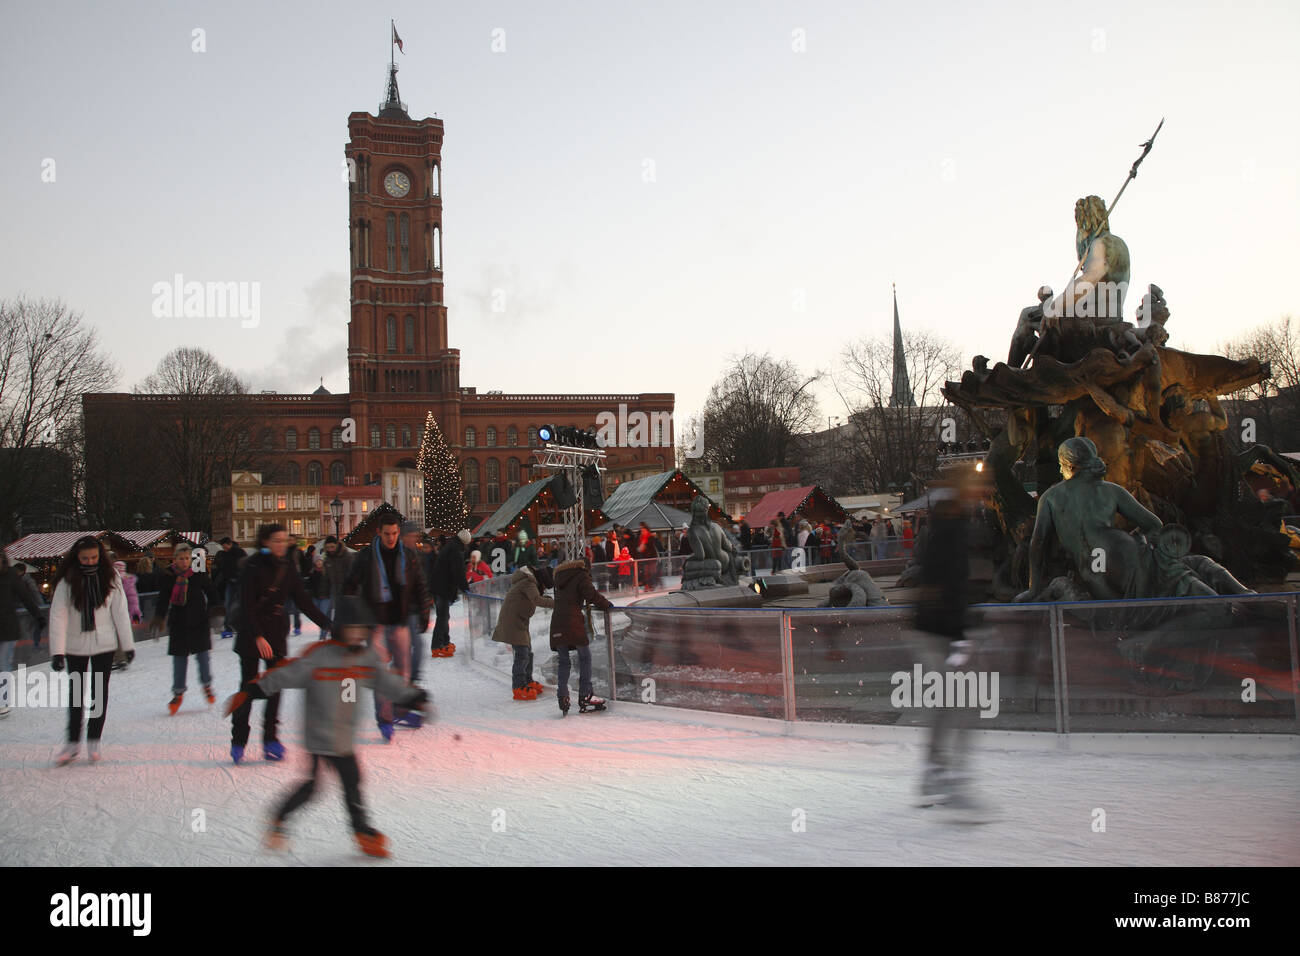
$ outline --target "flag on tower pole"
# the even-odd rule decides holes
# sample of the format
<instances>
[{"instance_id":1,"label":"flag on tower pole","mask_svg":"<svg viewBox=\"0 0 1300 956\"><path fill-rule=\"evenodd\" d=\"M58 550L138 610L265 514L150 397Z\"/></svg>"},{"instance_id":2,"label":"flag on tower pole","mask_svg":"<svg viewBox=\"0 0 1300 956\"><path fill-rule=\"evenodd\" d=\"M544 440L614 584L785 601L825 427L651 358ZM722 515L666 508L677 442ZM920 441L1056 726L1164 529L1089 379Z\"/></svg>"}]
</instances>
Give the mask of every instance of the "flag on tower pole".
<instances>
[{"instance_id":1,"label":"flag on tower pole","mask_svg":"<svg viewBox=\"0 0 1300 956\"><path fill-rule=\"evenodd\" d=\"M394 21L389 21L392 28L392 43L396 45L399 50L404 53L404 49L403 42L396 30Z\"/></svg>"}]
</instances>

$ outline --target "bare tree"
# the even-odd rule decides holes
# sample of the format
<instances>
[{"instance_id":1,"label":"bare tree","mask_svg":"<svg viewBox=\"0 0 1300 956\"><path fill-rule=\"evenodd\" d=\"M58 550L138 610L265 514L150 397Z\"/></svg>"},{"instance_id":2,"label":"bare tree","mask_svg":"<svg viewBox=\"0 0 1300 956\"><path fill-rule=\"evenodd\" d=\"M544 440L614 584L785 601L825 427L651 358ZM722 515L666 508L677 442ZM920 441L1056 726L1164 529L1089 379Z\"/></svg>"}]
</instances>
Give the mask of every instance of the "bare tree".
<instances>
[{"instance_id":1,"label":"bare tree","mask_svg":"<svg viewBox=\"0 0 1300 956\"><path fill-rule=\"evenodd\" d=\"M795 454L795 435L810 430L819 420L819 408L811 389L822 373L803 374L790 361L777 361L768 352L761 356L748 353L737 359L711 389L702 414L704 442L703 459L717 470L779 467L787 465Z\"/></svg>"},{"instance_id":2,"label":"bare tree","mask_svg":"<svg viewBox=\"0 0 1300 956\"><path fill-rule=\"evenodd\" d=\"M891 405L894 381L894 347L892 334L860 339L845 346L834 381L836 390L844 403L856 440L847 443L844 453L866 490L883 492L905 487L916 493L918 481L933 474L945 419L958 420L959 413L946 403L939 392L946 381L957 377L961 366L959 350L953 344L923 329L903 334L903 348L914 404Z\"/></svg>"},{"instance_id":3,"label":"bare tree","mask_svg":"<svg viewBox=\"0 0 1300 956\"><path fill-rule=\"evenodd\" d=\"M0 449L4 455L0 473L0 527L7 538L14 534L23 513L48 511L51 500L74 505L76 473L73 464L80 456L78 447L80 396L83 392L102 391L112 386L119 372L100 350L96 332L83 323L83 316L59 300L32 300L21 296L13 300L0 301Z\"/></svg>"},{"instance_id":4,"label":"bare tree","mask_svg":"<svg viewBox=\"0 0 1300 956\"><path fill-rule=\"evenodd\" d=\"M1270 378L1240 391L1231 402L1238 414L1238 420L1252 418L1256 421L1255 440L1282 452L1300 451L1300 333L1289 316L1284 316L1272 322L1261 324L1242 336L1219 348L1223 355L1235 359L1256 358L1270 365ZM1243 430L1235 421L1227 434L1231 444L1237 448L1253 442L1243 440Z\"/></svg>"}]
</instances>

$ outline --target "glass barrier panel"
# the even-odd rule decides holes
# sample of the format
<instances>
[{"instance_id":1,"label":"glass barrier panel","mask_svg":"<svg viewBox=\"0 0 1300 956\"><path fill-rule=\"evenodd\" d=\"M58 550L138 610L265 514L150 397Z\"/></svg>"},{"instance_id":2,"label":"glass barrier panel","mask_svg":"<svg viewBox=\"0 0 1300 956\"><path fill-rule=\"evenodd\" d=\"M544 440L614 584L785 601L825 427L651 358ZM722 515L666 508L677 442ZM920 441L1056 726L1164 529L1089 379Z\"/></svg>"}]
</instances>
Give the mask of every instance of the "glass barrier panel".
<instances>
[{"instance_id":1,"label":"glass barrier panel","mask_svg":"<svg viewBox=\"0 0 1300 956\"><path fill-rule=\"evenodd\" d=\"M1245 595L1237 596L1061 605L1068 699L1068 731L1157 732L1296 733L1297 715L1288 616L1294 609L1294 595Z\"/></svg>"},{"instance_id":2,"label":"glass barrier panel","mask_svg":"<svg viewBox=\"0 0 1300 956\"><path fill-rule=\"evenodd\" d=\"M632 608L619 608L612 612L618 699L664 706L782 719L785 715L782 674L781 637L781 615L778 609L678 608ZM608 655L603 644L592 653L597 662Z\"/></svg>"},{"instance_id":3,"label":"glass barrier panel","mask_svg":"<svg viewBox=\"0 0 1300 956\"><path fill-rule=\"evenodd\" d=\"M979 713L971 725L979 729L1056 730L1056 715L1048 608L997 605L974 608L983 614L983 623L966 634L973 646L970 660L948 666L949 642L912 629L914 610L911 606L789 610L795 689L795 712L798 720L872 724L925 725L935 706L963 706Z\"/></svg>"}]
</instances>

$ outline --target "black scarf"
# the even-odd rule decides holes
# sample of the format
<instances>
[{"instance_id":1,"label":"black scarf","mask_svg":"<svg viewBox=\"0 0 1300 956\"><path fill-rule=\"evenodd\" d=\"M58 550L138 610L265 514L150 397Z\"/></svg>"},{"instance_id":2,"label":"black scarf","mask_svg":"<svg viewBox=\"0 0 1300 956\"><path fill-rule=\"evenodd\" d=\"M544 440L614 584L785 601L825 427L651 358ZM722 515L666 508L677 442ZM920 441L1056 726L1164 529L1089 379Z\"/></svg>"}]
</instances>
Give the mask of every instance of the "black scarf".
<instances>
[{"instance_id":1,"label":"black scarf","mask_svg":"<svg viewBox=\"0 0 1300 956\"><path fill-rule=\"evenodd\" d=\"M99 570L98 566L79 565L83 578L83 603L81 609L81 628L83 632L92 632L96 630L95 619L95 611L103 602L98 574Z\"/></svg>"}]
</instances>

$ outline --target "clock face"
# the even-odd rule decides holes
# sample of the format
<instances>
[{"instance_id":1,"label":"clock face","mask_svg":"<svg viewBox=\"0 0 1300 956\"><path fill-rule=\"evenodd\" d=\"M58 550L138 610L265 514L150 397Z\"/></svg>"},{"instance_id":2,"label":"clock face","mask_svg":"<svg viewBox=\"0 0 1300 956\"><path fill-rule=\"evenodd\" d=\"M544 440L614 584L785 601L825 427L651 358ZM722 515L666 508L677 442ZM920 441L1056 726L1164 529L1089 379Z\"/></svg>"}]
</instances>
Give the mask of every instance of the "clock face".
<instances>
[{"instance_id":1,"label":"clock face","mask_svg":"<svg viewBox=\"0 0 1300 956\"><path fill-rule=\"evenodd\" d=\"M387 193L391 196L397 198L405 197L410 192L410 181L407 175L399 171L394 171L387 174L384 179L384 186Z\"/></svg>"}]
</instances>

